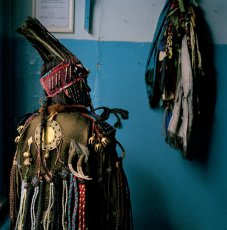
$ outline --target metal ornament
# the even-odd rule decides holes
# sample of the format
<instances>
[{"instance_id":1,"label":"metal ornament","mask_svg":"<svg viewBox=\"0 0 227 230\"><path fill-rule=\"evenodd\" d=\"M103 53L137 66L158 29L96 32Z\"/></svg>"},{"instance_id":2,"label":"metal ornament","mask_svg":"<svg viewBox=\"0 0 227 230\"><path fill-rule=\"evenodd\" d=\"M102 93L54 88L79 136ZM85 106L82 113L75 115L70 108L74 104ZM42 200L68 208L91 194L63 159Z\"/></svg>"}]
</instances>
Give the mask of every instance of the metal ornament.
<instances>
[{"instance_id":1,"label":"metal ornament","mask_svg":"<svg viewBox=\"0 0 227 230\"><path fill-rule=\"evenodd\" d=\"M30 166L31 164L32 158L30 158L31 156L31 151L30 153L31 145L33 142L32 136L28 139L27 144L28 142L28 150L23 153L23 156L25 159L23 163L25 166Z\"/></svg>"},{"instance_id":2,"label":"metal ornament","mask_svg":"<svg viewBox=\"0 0 227 230\"><path fill-rule=\"evenodd\" d=\"M48 120L47 123L45 135L44 136L44 132L42 132L42 150L50 151L57 148L58 145L60 144L62 136L62 131L60 126L56 121L52 120ZM41 122L37 127L35 133L35 140L36 144L40 147L40 143L41 133L40 128L41 130Z\"/></svg>"}]
</instances>

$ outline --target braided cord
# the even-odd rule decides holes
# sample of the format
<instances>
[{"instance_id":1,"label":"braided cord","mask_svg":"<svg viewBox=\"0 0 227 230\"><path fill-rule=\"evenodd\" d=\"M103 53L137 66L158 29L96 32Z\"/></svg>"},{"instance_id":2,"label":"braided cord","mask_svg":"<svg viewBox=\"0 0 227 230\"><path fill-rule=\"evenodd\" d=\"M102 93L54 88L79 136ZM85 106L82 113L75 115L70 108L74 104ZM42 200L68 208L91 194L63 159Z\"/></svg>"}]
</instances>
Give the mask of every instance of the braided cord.
<instances>
[{"instance_id":1,"label":"braided cord","mask_svg":"<svg viewBox=\"0 0 227 230\"><path fill-rule=\"evenodd\" d=\"M78 206L78 191L76 178L72 173L70 176L70 184L68 200L68 229L73 230L77 229L76 228L76 218ZM72 202L74 204L72 216L71 215ZM74 198L73 195L73 191L74 193Z\"/></svg>"},{"instance_id":2,"label":"braided cord","mask_svg":"<svg viewBox=\"0 0 227 230\"><path fill-rule=\"evenodd\" d=\"M30 211L31 213L31 230L35 230L36 222L35 209L35 205L39 191L39 187L37 187L39 186L35 187L34 193L32 198Z\"/></svg>"},{"instance_id":3,"label":"braided cord","mask_svg":"<svg viewBox=\"0 0 227 230\"><path fill-rule=\"evenodd\" d=\"M130 195L130 191L126 175L123 169L123 167L121 170L125 186L126 197L124 198L126 199L125 202L126 202L125 204L126 214L125 229L130 229L130 226L132 230L133 228L133 222L132 211Z\"/></svg>"},{"instance_id":4,"label":"braided cord","mask_svg":"<svg viewBox=\"0 0 227 230\"><path fill-rule=\"evenodd\" d=\"M117 227L116 229L129 229L130 223L130 209L131 205L130 204L129 191L126 177L123 170L122 165L121 158L119 162L117 162L117 187L118 193L117 191L118 207L119 211L118 214L119 214L118 218Z\"/></svg>"},{"instance_id":5,"label":"braided cord","mask_svg":"<svg viewBox=\"0 0 227 230\"><path fill-rule=\"evenodd\" d=\"M30 224L30 212L31 200L33 196L34 192L34 188L31 186L29 186L27 190L27 197L25 207L24 213L24 217L23 230L31 229Z\"/></svg>"},{"instance_id":6,"label":"braided cord","mask_svg":"<svg viewBox=\"0 0 227 230\"><path fill-rule=\"evenodd\" d=\"M68 190L67 181L65 180L63 180L63 187L62 202L62 226L63 230L66 230L67 228L67 222L65 222L66 218L67 204L68 199L68 195L67 190Z\"/></svg>"},{"instance_id":7,"label":"braided cord","mask_svg":"<svg viewBox=\"0 0 227 230\"><path fill-rule=\"evenodd\" d=\"M75 230L76 228L76 218L78 206L78 190L76 178L74 175L74 205L72 219L72 230Z\"/></svg>"},{"instance_id":8,"label":"braided cord","mask_svg":"<svg viewBox=\"0 0 227 230\"><path fill-rule=\"evenodd\" d=\"M120 229L120 226L122 226L122 218L121 214L122 216L121 210L122 212L122 192L121 190L122 186L121 175L119 171L119 166L117 166L117 207L116 224L116 229Z\"/></svg>"},{"instance_id":9,"label":"braided cord","mask_svg":"<svg viewBox=\"0 0 227 230\"><path fill-rule=\"evenodd\" d=\"M43 226L44 230L48 230L49 229L50 219L50 213L54 203L54 186L53 182L50 183L49 194L49 199L48 206L43 222Z\"/></svg>"},{"instance_id":10,"label":"braided cord","mask_svg":"<svg viewBox=\"0 0 227 230\"><path fill-rule=\"evenodd\" d=\"M71 207L72 199L73 183L73 174L71 174L70 177L70 185L68 195L68 229L71 229Z\"/></svg>"},{"instance_id":11,"label":"braided cord","mask_svg":"<svg viewBox=\"0 0 227 230\"><path fill-rule=\"evenodd\" d=\"M42 210L44 204L43 203L44 185L44 184L43 180L40 181L39 190L39 194L37 204L36 220L36 223L40 223L41 216ZM38 224L36 224L35 229L36 230L40 229L39 228Z\"/></svg>"},{"instance_id":12,"label":"braided cord","mask_svg":"<svg viewBox=\"0 0 227 230\"><path fill-rule=\"evenodd\" d=\"M11 223L12 227L13 227L17 214L17 207L18 199L16 191L17 191L17 185L18 187L16 176L17 178L17 166L14 162L13 165L11 169L10 178L10 190L9 194L10 206L10 215Z\"/></svg>"},{"instance_id":13,"label":"braided cord","mask_svg":"<svg viewBox=\"0 0 227 230\"><path fill-rule=\"evenodd\" d=\"M23 226L23 222L24 212L26 202L27 190L25 187L26 182L24 181L22 181L21 190L21 195L20 206L18 215L16 223L16 225L15 229L21 230Z\"/></svg>"},{"instance_id":14,"label":"braided cord","mask_svg":"<svg viewBox=\"0 0 227 230\"><path fill-rule=\"evenodd\" d=\"M63 210L61 208L62 198L62 194L63 190L62 179L59 177L61 176L56 175L53 179L54 186L53 201L53 205L51 215L51 224L49 227L49 229L62 230L62 214Z\"/></svg>"},{"instance_id":15,"label":"braided cord","mask_svg":"<svg viewBox=\"0 0 227 230\"><path fill-rule=\"evenodd\" d=\"M132 219L131 213L131 209L130 196L129 189L126 176L122 167L122 165L121 158L119 162L117 162L117 193L118 207L116 223L116 229L130 229L130 218Z\"/></svg>"},{"instance_id":16,"label":"braided cord","mask_svg":"<svg viewBox=\"0 0 227 230\"><path fill-rule=\"evenodd\" d=\"M79 229L82 230L86 230L85 214L86 212L86 187L85 183L80 183L79 186Z\"/></svg>"}]
</instances>

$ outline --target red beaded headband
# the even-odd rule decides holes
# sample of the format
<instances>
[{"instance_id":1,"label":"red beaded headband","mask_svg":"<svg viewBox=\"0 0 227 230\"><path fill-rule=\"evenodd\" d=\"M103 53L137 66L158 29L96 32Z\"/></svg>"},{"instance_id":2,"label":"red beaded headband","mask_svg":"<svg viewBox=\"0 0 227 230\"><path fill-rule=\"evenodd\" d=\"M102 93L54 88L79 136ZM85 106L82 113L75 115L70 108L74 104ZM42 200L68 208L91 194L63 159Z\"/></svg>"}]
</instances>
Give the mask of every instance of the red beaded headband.
<instances>
[{"instance_id":1,"label":"red beaded headband","mask_svg":"<svg viewBox=\"0 0 227 230\"><path fill-rule=\"evenodd\" d=\"M59 64L53 68L43 76L41 77L40 81L43 87L46 92L48 97L52 97L58 94L62 91L74 84L74 83L83 79L89 74L89 72L83 65L79 63L75 63L67 62L63 61L63 62Z\"/></svg>"}]
</instances>

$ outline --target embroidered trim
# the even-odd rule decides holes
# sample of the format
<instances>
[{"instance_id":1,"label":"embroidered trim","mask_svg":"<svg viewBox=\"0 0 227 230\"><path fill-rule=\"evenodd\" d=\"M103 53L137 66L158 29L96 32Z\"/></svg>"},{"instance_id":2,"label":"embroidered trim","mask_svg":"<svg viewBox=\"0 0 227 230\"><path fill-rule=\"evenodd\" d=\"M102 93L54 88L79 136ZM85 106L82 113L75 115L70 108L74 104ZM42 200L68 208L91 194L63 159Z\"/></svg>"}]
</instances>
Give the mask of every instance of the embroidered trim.
<instances>
[{"instance_id":1,"label":"embroidered trim","mask_svg":"<svg viewBox=\"0 0 227 230\"><path fill-rule=\"evenodd\" d=\"M43 76L40 80L40 81L48 96L48 97L52 97L56 95L76 82L81 80L85 78L89 73L89 71L85 68L84 68L82 64L66 62L64 60L63 62L53 68Z\"/></svg>"}]
</instances>

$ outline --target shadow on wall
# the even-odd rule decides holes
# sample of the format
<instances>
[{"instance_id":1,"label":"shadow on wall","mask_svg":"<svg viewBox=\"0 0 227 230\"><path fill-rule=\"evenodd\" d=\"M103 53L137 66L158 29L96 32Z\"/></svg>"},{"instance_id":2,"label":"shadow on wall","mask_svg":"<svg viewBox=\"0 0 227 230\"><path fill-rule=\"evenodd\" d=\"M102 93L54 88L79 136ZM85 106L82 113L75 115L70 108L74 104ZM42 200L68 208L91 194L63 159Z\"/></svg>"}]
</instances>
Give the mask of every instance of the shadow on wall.
<instances>
[{"instance_id":1,"label":"shadow on wall","mask_svg":"<svg viewBox=\"0 0 227 230\"><path fill-rule=\"evenodd\" d=\"M0 55L1 55L0 59L2 68L1 69L1 74L2 76L0 81L1 89L1 124L1 147L0 158L2 164L0 178L1 176L0 190L0 194L8 198L9 184L9 174L15 149L14 142L14 132L15 128L13 120L14 106L14 101L13 92L15 80L13 77L14 66L13 63L13 41L11 27L11 20L10 16L11 8L10 1L3 0L4 8L1 15L0 14L1 19L5 19L0 32L1 36L2 49Z\"/></svg>"},{"instance_id":2,"label":"shadow on wall","mask_svg":"<svg viewBox=\"0 0 227 230\"><path fill-rule=\"evenodd\" d=\"M130 177L133 177L134 185L131 189L131 194L136 194L136 196L131 195L137 199L132 201L133 205L132 209L133 215L137 219L134 219L134 229L153 230L159 230L163 229L168 230L174 230L175 228L173 223L171 223L165 198L166 194L165 190L157 178L156 178L142 168L138 167L138 164L135 164L133 168L136 169L132 172L130 172Z\"/></svg>"},{"instance_id":3,"label":"shadow on wall","mask_svg":"<svg viewBox=\"0 0 227 230\"><path fill-rule=\"evenodd\" d=\"M199 92L200 110L200 117L196 126L193 144L194 148L193 149L193 159L206 168L207 161L209 156L209 150L212 136L212 132L214 115L214 110L215 110L217 86L216 79L216 71L214 65L214 58L215 60L214 53L213 40L211 32L209 27L205 20L204 13L201 8L198 8L198 12L197 17L198 25L197 30L201 52L203 65L204 65L205 72L203 78L199 79L198 83L199 87L198 92Z\"/></svg>"},{"instance_id":4,"label":"shadow on wall","mask_svg":"<svg viewBox=\"0 0 227 230\"><path fill-rule=\"evenodd\" d=\"M0 201L0 224L4 221L4 217L8 214L8 208L9 184L9 175L15 149L14 142L14 130L15 130L13 122L13 102L14 100L12 87L13 89L13 51L12 47L13 45L13 41L11 33L11 17L10 19L11 11L11 1L2 0L1 4L4 4L4 8L0 8L0 20L5 22L1 24L0 33L0 43L1 47L0 51L0 60L1 64L0 77L0 89L1 87L0 96L0 102L1 106L0 117L0 123L1 129L0 133L1 137L0 156L0 196L1 194Z\"/></svg>"},{"instance_id":5,"label":"shadow on wall","mask_svg":"<svg viewBox=\"0 0 227 230\"><path fill-rule=\"evenodd\" d=\"M14 140L15 128L13 120L13 110L12 81L12 66L11 51L10 53L12 43L12 39L7 36L3 36L3 43L4 45L2 54L4 58L2 62L3 67L2 69L2 73L1 84L2 88L1 93L1 108L3 108L1 111L1 142L2 142L0 154L1 163L0 182L0 194L5 198L0 200L0 204L2 202L3 206L0 207L0 217L1 215L0 225L5 222L5 217L8 216L8 209L9 185L10 171L13 161L13 157L15 150ZM2 228L5 229L7 228Z\"/></svg>"}]
</instances>

